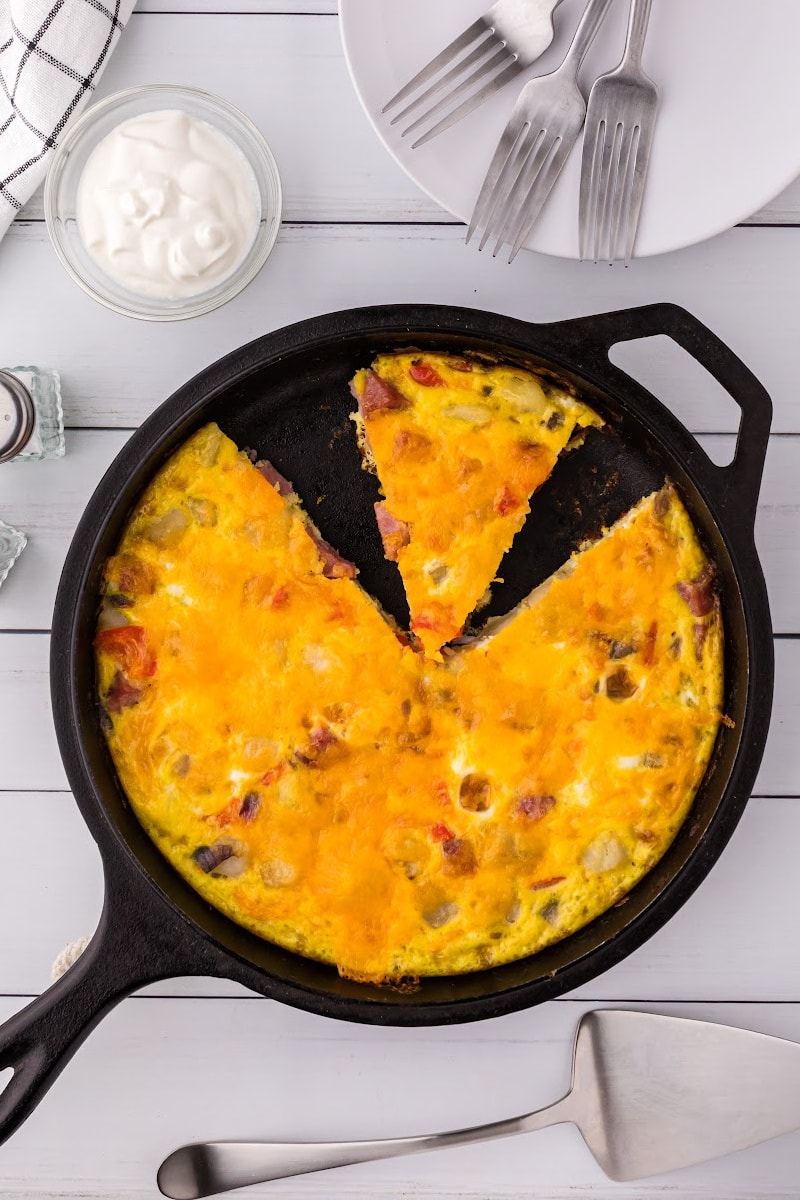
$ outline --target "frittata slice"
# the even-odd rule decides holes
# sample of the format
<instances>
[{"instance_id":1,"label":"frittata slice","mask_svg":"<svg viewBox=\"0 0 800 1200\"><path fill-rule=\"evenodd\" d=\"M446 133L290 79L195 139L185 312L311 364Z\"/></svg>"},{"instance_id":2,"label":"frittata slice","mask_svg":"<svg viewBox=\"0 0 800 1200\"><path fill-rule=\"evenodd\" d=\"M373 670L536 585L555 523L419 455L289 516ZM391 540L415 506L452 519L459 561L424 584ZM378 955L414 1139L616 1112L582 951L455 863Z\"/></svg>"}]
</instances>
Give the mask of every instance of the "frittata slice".
<instances>
[{"instance_id":1,"label":"frittata slice","mask_svg":"<svg viewBox=\"0 0 800 1200\"><path fill-rule=\"evenodd\" d=\"M723 631L713 574L684 506L671 486L645 499L593 545L579 553L535 592L527 605L449 662L461 725L454 748L453 772L445 778L456 799L453 834L471 846L479 869L454 900L460 908L437 950L464 965L474 958L477 944L497 962L528 954L580 928L620 899L664 854L684 820L708 765L720 724L723 695Z\"/></svg>"},{"instance_id":2,"label":"frittata slice","mask_svg":"<svg viewBox=\"0 0 800 1200\"><path fill-rule=\"evenodd\" d=\"M546 480L577 427L603 423L593 411L562 389L518 367L494 365L469 357L406 353L381 356L355 376L351 386L358 403L357 420L367 461L376 469L385 500L375 506L386 556L398 563L410 609L412 630L428 655L438 657L442 645L460 634L466 620L489 588L501 560L528 515L530 495Z\"/></svg>"},{"instance_id":3,"label":"frittata slice","mask_svg":"<svg viewBox=\"0 0 800 1200\"><path fill-rule=\"evenodd\" d=\"M309 525L287 483L266 464L260 471L212 424L199 431L170 459L149 485L105 571L104 594L95 646L101 714L114 763L135 813L163 853L203 896L231 918L296 951L353 968L386 960L386 947L394 941L391 906L378 922L370 918L381 889L380 872L370 873L370 855L384 832L386 744L416 737L417 660L344 564ZM427 764L417 756L408 788L420 787Z\"/></svg>"}]
</instances>

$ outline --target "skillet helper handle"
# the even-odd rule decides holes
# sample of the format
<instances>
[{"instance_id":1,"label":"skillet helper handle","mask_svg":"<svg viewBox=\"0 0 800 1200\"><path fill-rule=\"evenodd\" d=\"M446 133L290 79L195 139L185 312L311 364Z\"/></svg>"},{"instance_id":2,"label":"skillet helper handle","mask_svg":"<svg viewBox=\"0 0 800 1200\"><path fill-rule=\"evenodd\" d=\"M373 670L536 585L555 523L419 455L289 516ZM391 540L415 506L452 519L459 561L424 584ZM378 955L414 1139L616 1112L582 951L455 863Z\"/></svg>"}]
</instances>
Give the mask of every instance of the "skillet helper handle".
<instances>
[{"instance_id":1,"label":"skillet helper handle","mask_svg":"<svg viewBox=\"0 0 800 1200\"><path fill-rule=\"evenodd\" d=\"M717 492L721 503L752 530L768 444L772 415L772 402L765 388L738 356L704 324L680 306L670 303L659 303L565 322L557 327L560 334L572 332L575 355L588 369L596 365L598 352L602 355L601 366L605 377L617 375L628 381L631 377L608 361L608 353L615 344L658 335L668 336L694 358L729 394L742 412L734 458L728 466L719 467L709 461L708 465L717 476Z\"/></svg>"}]
</instances>

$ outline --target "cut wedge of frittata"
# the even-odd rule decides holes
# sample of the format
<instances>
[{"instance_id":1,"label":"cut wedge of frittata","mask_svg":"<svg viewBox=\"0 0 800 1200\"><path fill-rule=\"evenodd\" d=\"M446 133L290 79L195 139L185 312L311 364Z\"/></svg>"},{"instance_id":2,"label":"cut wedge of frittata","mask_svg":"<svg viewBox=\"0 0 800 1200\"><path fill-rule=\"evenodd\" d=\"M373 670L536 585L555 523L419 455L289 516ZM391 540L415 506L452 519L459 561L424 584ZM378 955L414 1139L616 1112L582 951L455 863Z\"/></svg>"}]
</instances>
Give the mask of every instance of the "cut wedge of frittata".
<instances>
[{"instance_id":1,"label":"cut wedge of frittata","mask_svg":"<svg viewBox=\"0 0 800 1200\"><path fill-rule=\"evenodd\" d=\"M386 557L398 563L409 605L412 630L428 656L439 657L442 646L460 634L466 620L490 587L502 558L527 517L531 495L550 475L559 455L579 427L603 424L594 412L564 390L520 368L449 355L406 353L381 356L354 376L351 386L359 408L355 415L367 464L376 470L385 499L374 506Z\"/></svg>"}]
</instances>

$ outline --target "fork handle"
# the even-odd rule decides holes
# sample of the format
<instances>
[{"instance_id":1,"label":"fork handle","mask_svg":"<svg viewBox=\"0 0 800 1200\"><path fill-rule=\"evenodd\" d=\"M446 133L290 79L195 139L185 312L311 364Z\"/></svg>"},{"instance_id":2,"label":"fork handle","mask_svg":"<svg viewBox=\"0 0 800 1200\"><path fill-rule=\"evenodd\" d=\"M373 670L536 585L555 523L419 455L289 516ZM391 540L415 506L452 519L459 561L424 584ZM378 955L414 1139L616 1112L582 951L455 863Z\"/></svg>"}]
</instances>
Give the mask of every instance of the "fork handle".
<instances>
[{"instance_id":1,"label":"fork handle","mask_svg":"<svg viewBox=\"0 0 800 1200\"><path fill-rule=\"evenodd\" d=\"M589 0L572 41L561 65L558 70L576 77L583 60L600 27L612 0Z\"/></svg>"},{"instance_id":2,"label":"fork handle","mask_svg":"<svg viewBox=\"0 0 800 1200\"><path fill-rule=\"evenodd\" d=\"M652 4L652 0L632 0L630 11L626 43L622 61L622 64L641 65L642 53L650 16Z\"/></svg>"}]
</instances>

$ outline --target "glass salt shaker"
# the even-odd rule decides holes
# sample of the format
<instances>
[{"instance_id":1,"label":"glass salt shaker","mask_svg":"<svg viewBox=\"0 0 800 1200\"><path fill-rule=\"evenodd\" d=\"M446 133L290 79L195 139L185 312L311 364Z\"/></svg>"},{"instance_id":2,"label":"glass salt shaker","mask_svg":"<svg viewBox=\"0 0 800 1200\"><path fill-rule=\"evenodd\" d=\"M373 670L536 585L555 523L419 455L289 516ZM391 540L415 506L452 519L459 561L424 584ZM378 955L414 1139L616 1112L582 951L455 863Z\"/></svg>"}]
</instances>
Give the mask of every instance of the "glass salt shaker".
<instances>
[{"instance_id":1,"label":"glass salt shaker","mask_svg":"<svg viewBox=\"0 0 800 1200\"><path fill-rule=\"evenodd\" d=\"M0 464L63 457L65 447L60 382L58 372L30 367L16 367L9 369L0 369ZM4 581L26 544L27 539L24 534L0 520L0 585Z\"/></svg>"},{"instance_id":2,"label":"glass salt shaker","mask_svg":"<svg viewBox=\"0 0 800 1200\"><path fill-rule=\"evenodd\" d=\"M60 384L60 377L56 371L29 367L0 368L0 463L59 458L64 454L65 445Z\"/></svg>"},{"instance_id":3,"label":"glass salt shaker","mask_svg":"<svg viewBox=\"0 0 800 1200\"><path fill-rule=\"evenodd\" d=\"M0 520L0 585L1 585L24 548L27 542L25 535L11 526Z\"/></svg>"}]
</instances>

